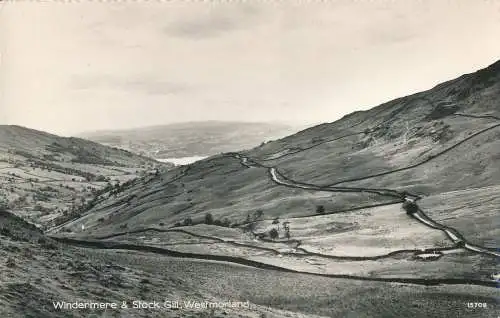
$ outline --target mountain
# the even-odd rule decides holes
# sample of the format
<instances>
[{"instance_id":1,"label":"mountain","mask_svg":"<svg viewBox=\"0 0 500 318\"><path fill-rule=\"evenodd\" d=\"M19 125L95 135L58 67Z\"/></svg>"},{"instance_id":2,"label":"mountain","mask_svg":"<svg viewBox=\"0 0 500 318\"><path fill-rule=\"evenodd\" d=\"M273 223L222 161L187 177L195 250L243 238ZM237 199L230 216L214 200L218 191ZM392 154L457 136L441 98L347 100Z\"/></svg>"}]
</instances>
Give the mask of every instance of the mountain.
<instances>
[{"instance_id":1,"label":"mountain","mask_svg":"<svg viewBox=\"0 0 500 318\"><path fill-rule=\"evenodd\" d=\"M160 254L168 261L172 256L187 260L233 264L217 277L218 287L208 284L217 295L225 295L227 278L239 275L241 266L260 269L254 275L273 292L274 298L258 297L257 286L232 289L234 297L252 299L252 303L304 313L335 317L418 317L425 311L424 317L497 317L499 310L496 300L499 225L497 213L500 203L500 61L486 68L444 83L429 90L394 100L365 111L354 112L335 122L322 124L245 151L224 153L194 163L135 180L125 187L99 197L93 206L52 234L52 238L66 244L103 249L123 249L131 253ZM262 280L270 272L291 278L281 285L274 278L269 285ZM465 304L480 303L484 311ZM325 287L330 282L340 283L342 287ZM366 298L380 299L367 304Z\"/></svg>"},{"instance_id":2,"label":"mountain","mask_svg":"<svg viewBox=\"0 0 500 318\"><path fill-rule=\"evenodd\" d=\"M259 123L215 121L203 121L172 124L117 131L103 131L83 133L82 137L110 146L121 148L158 159L177 158L201 156L206 157L224 152L235 151L253 147L271 139L285 136L298 130L295 126L278 123Z\"/></svg>"},{"instance_id":3,"label":"mountain","mask_svg":"<svg viewBox=\"0 0 500 318\"><path fill-rule=\"evenodd\" d=\"M151 171L156 168L168 168L170 165L160 163L150 158L134 154L128 151L104 146L100 144L79 138L67 138L19 126L1 125L0 130L0 204L10 209L17 214L22 215L41 225L50 225L75 216L79 210L91 203L94 195L100 192L104 192L117 184L124 184L141 174Z\"/></svg>"}]
</instances>

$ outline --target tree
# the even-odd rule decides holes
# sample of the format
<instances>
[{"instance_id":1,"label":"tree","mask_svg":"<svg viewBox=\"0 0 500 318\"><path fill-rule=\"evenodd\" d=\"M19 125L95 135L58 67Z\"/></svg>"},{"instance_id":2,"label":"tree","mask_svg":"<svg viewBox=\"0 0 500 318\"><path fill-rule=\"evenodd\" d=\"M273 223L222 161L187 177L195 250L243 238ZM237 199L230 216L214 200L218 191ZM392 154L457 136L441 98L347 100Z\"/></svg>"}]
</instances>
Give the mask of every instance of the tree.
<instances>
[{"instance_id":1,"label":"tree","mask_svg":"<svg viewBox=\"0 0 500 318\"><path fill-rule=\"evenodd\" d=\"M222 221L222 226L229 227L230 225L230 220L228 218L224 218Z\"/></svg>"},{"instance_id":2,"label":"tree","mask_svg":"<svg viewBox=\"0 0 500 318\"><path fill-rule=\"evenodd\" d=\"M279 233L277 229L275 228L274 228L270 230L269 233L270 238L274 240L275 239L279 237Z\"/></svg>"},{"instance_id":3,"label":"tree","mask_svg":"<svg viewBox=\"0 0 500 318\"><path fill-rule=\"evenodd\" d=\"M406 210L407 214L413 214L417 212L418 212L418 206L415 202L411 201L405 201L403 204L403 208Z\"/></svg>"},{"instance_id":4,"label":"tree","mask_svg":"<svg viewBox=\"0 0 500 318\"><path fill-rule=\"evenodd\" d=\"M258 209L255 213L255 219L258 219L262 217L263 215L263 211L262 209Z\"/></svg>"},{"instance_id":5,"label":"tree","mask_svg":"<svg viewBox=\"0 0 500 318\"><path fill-rule=\"evenodd\" d=\"M207 213L206 215L205 213L205 220L204 218L205 224L211 225L212 223L213 225L213 217L211 213Z\"/></svg>"},{"instance_id":6,"label":"tree","mask_svg":"<svg viewBox=\"0 0 500 318\"><path fill-rule=\"evenodd\" d=\"M243 227L243 231L246 232L250 232L252 233L254 231L256 226L255 222L250 222L252 223L248 223Z\"/></svg>"},{"instance_id":7,"label":"tree","mask_svg":"<svg viewBox=\"0 0 500 318\"><path fill-rule=\"evenodd\" d=\"M277 228L279 232L280 226L280 222L278 217L277 217L273 220L272 224L277 225Z\"/></svg>"},{"instance_id":8,"label":"tree","mask_svg":"<svg viewBox=\"0 0 500 318\"><path fill-rule=\"evenodd\" d=\"M323 205L317 205L316 208L316 213L319 214L323 214L325 213L325 209Z\"/></svg>"},{"instance_id":9,"label":"tree","mask_svg":"<svg viewBox=\"0 0 500 318\"><path fill-rule=\"evenodd\" d=\"M287 240L289 240L291 235L290 236L290 231L289 222L284 222L283 225L283 227L285 231L285 238L286 236Z\"/></svg>"}]
</instances>

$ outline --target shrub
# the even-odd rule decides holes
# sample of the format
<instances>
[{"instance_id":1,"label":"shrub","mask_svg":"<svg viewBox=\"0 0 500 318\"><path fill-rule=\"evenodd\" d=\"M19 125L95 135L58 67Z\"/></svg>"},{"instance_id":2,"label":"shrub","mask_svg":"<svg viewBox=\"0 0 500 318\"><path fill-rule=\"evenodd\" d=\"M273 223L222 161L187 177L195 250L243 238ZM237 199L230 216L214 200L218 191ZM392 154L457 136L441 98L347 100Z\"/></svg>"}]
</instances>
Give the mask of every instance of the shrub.
<instances>
[{"instance_id":1,"label":"shrub","mask_svg":"<svg viewBox=\"0 0 500 318\"><path fill-rule=\"evenodd\" d=\"M213 224L214 220L212 215L211 213L207 213L205 216L204 222L209 225Z\"/></svg>"},{"instance_id":2,"label":"shrub","mask_svg":"<svg viewBox=\"0 0 500 318\"><path fill-rule=\"evenodd\" d=\"M255 212L254 219L258 219L262 217L264 212L263 211L262 209L259 209Z\"/></svg>"},{"instance_id":3,"label":"shrub","mask_svg":"<svg viewBox=\"0 0 500 318\"><path fill-rule=\"evenodd\" d=\"M290 229L287 227L285 230L285 236L287 239L288 240L289 240L291 235L290 233Z\"/></svg>"},{"instance_id":4,"label":"shrub","mask_svg":"<svg viewBox=\"0 0 500 318\"><path fill-rule=\"evenodd\" d=\"M95 181L100 182L106 182L107 180L105 176L101 175L100 175L96 177Z\"/></svg>"},{"instance_id":5,"label":"shrub","mask_svg":"<svg viewBox=\"0 0 500 318\"><path fill-rule=\"evenodd\" d=\"M411 201L407 201L403 203L403 208L406 210L407 214L413 214L417 212L418 210L418 206L415 202Z\"/></svg>"},{"instance_id":6,"label":"shrub","mask_svg":"<svg viewBox=\"0 0 500 318\"><path fill-rule=\"evenodd\" d=\"M126 229L128 226L128 224L126 223L121 225L120 224L120 229Z\"/></svg>"},{"instance_id":7,"label":"shrub","mask_svg":"<svg viewBox=\"0 0 500 318\"><path fill-rule=\"evenodd\" d=\"M37 244L43 245L47 243L47 239L43 237L39 237L37 241L39 243Z\"/></svg>"},{"instance_id":8,"label":"shrub","mask_svg":"<svg viewBox=\"0 0 500 318\"><path fill-rule=\"evenodd\" d=\"M185 226L189 226L193 225L193 221L191 217L187 217L189 218L184 219L183 224Z\"/></svg>"},{"instance_id":9,"label":"shrub","mask_svg":"<svg viewBox=\"0 0 500 318\"><path fill-rule=\"evenodd\" d=\"M255 223L253 222L251 223L249 223L244 226L243 229L244 232L253 232L255 229Z\"/></svg>"},{"instance_id":10,"label":"shrub","mask_svg":"<svg viewBox=\"0 0 500 318\"><path fill-rule=\"evenodd\" d=\"M274 240L275 239L279 237L279 233L277 229L275 228L274 228L270 230L269 233L270 238Z\"/></svg>"},{"instance_id":11,"label":"shrub","mask_svg":"<svg viewBox=\"0 0 500 318\"><path fill-rule=\"evenodd\" d=\"M45 239L47 238L41 237L40 237L37 242L43 247L46 249L54 250L58 248L56 244L50 240Z\"/></svg>"},{"instance_id":12,"label":"shrub","mask_svg":"<svg viewBox=\"0 0 500 318\"><path fill-rule=\"evenodd\" d=\"M222 226L229 227L230 225L230 220L228 218L224 218L222 221Z\"/></svg>"},{"instance_id":13,"label":"shrub","mask_svg":"<svg viewBox=\"0 0 500 318\"><path fill-rule=\"evenodd\" d=\"M325 213L325 209L323 205L317 205L316 208L316 214L323 214Z\"/></svg>"},{"instance_id":14,"label":"shrub","mask_svg":"<svg viewBox=\"0 0 500 318\"><path fill-rule=\"evenodd\" d=\"M1 228L0 230L0 234L1 234L5 236L9 236L11 235L11 231L7 228Z\"/></svg>"},{"instance_id":15,"label":"shrub","mask_svg":"<svg viewBox=\"0 0 500 318\"><path fill-rule=\"evenodd\" d=\"M164 226L166 224L164 222L160 222L159 224L160 226Z\"/></svg>"},{"instance_id":16,"label":"shrub","mask_svg":"<svg viewBox=\"0 0 500 318\"><path fill-rule=\"evenodd\" d=\"M6 266L10 268L15 267L16 265L14 258L10 257L9 257L6 262Z\"/></svg>"}]
</instances>

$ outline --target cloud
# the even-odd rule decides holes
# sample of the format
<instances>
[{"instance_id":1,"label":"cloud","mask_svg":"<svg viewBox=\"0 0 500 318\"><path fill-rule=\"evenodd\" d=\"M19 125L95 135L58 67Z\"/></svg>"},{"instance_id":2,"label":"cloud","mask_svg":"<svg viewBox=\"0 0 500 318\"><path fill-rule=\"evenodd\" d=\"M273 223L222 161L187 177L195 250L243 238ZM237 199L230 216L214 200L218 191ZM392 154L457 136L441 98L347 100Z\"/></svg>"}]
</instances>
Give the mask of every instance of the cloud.
<instances>
[{"instance_id":1,"label":"cloud","mask_svg":"<svg viewBox=\"0 0 500 318\"><path fill-rule=\"evenodd\" d=\"M217 37L226 33L250 27L258 23L257 18L260 12L256 7L246 4L241 4L235 5L226 5L222 7L213 5L209 7L205 7L204 11L198 12L198 14L183 18L172 22L163 29L164 33L171 36L184 38L199 39Z\"/></svg>"},{"instance_id":2,"label":"cloud","mask_svg":"<svg viewBox=\"0 0 500 318\"><path fill-rule=\"evenodd\" d=\"M88 75L74 75L71 79L69 85L72 90L97 90L101 89L110 90L118 90L128 92L137 92L149 95L174 95L182 93L186 91L192 91L193 87L184 83L170 81L160 80L146 76L130 79L105 75L98 76Z\"/></svg>"}]
</instances>

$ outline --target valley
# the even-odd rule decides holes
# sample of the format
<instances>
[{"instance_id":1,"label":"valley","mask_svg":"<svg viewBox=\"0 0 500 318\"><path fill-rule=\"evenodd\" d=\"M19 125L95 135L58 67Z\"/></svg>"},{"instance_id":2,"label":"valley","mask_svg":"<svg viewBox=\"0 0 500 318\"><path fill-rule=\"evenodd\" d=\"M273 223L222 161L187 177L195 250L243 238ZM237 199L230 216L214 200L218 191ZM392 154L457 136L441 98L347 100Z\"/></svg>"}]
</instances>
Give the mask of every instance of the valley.
<instances>
[{"instance_id":1,"label":"valley","mask_svg":"<svg viewBox=\"0 0 500 318\"><path fill-rule=\"evenodd\" d=\"M298 125L281 123L251 122L206 121L198 122L174 123L166 125L154 126L126 130L85 132L80 134L80 136L105 145L124 149L162 161L171 162L175 164L186 164L217 154L251 148L263 143L279 138L300 130L304 125Z\"/></svg>"},{"instance_id":2,"label":"valley","mask_svg":"<svg viewBox=\"0 0 500 318\"><path fill-rule=\"evenodd\" d=\"M337 121L305 129L293 135L246 150L225 152L182 166L162 166L155 161L131 154L127 163L111 159L105 162L92 161L92 175L71 182L96 183L95 175L116 176L118 183L98 193L92 203L58 224L48 222L44 232L9 213L4 211L0 232L7 262L2 270L8 283L0 295L0 304L12 312L22 307L32 313L41 306L41 290L49 291L52 298L76 299L83 294L95 299L130 303L135 299L209 299L221 301L250 301L250 309L204 311L187 308L133 311L124 309L113 312L113 316L154 317L225 317L498 317L498 214L500 166L500 61L487 68L439 85L430 90L388 102L367 111L352 113ZM21 182L47 183L55 180L20 165L15 176ZM11 299L25 290L31 290L32 308ZM34 283L26 268L34 268L45 278ZM66 314L45 306L40 316ZM484 303L486 308L469 308L466 303ZM126 178L126 169L136 169L134 177ZM13 260L18 253L30 264ZM6 230L14 222L20 231ZM28 180L35 175L42 180Z\"/></svg>"}]
</instances>

